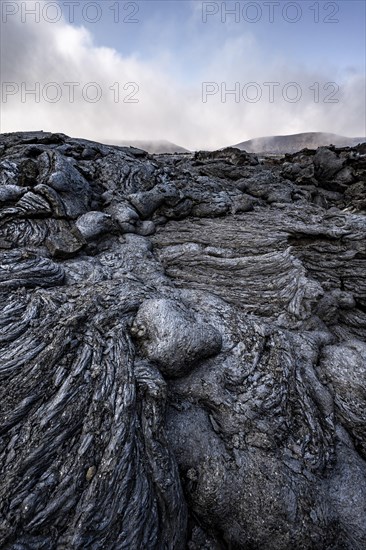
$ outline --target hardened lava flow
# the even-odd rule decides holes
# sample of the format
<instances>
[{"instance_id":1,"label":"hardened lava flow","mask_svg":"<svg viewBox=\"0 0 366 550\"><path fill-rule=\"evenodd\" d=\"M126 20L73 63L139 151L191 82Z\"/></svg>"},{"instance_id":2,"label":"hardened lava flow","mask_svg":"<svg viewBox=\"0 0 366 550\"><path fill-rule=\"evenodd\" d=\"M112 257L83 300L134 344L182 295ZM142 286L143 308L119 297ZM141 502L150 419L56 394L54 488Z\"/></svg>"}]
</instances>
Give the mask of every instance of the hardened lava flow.
<instances>
[{"instance_id":1,"label":"hardened lava flow","mask_svg":"<svg viewBox=\"0 0 366 550\"><path fill-rule=\"evenodd\" d=\"M261 157L231 148L214 152L150 155L136 148L108 146L59 134L38 132L1 135L0 144L0 549L4 550L222 550L365 550L366 539L366 145L339 149L324 147L283 156Z\"/></svg>"}]
</instances>

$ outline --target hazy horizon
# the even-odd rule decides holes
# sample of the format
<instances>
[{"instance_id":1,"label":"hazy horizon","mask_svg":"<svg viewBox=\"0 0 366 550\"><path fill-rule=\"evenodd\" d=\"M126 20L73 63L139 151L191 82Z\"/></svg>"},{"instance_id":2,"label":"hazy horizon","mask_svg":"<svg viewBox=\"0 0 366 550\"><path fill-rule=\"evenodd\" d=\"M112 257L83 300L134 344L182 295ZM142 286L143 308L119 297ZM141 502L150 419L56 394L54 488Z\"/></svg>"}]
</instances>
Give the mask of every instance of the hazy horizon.
<instances>
[{"instance_id":1,"label":"hazy horizon","mask_svg":"<svg viewBox=\"0 0 366 550\"><path fill-rule=\"evenodd\" d=\"M1 4L1 132L36 130L52 131L93 140L144 141L166 140L188 149L217 148L265 136L317 132L332 133L350 137L364 137L366 133L365 84L365 4L361 2L202 2L195 0L116 2L73 2L38 0L14 0Z\"/></svg>"}]
</instances>

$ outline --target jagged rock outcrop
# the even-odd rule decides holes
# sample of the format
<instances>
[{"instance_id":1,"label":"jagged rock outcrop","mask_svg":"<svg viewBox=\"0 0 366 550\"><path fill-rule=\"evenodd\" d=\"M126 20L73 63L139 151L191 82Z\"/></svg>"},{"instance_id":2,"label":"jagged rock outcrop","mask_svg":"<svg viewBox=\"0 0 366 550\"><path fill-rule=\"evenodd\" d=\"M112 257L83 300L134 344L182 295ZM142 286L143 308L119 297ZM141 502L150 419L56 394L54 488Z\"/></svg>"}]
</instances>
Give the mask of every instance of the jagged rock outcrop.
<instances>
[{"instance_id":1,"label":"jagged rock outcrop","mask_svg":"<svg viewBox=\"0 0 366 550\"><path fill-rule=\"evenodd\" d=\"M233 148L217 152L150 156L139 149L107 146L54 133L20 133L0 136L0 547L5 550L36 549L123 549L364 550L366 543L366 146L306 150L283 157L262 159Z\"/></svg>"}]
</instances>

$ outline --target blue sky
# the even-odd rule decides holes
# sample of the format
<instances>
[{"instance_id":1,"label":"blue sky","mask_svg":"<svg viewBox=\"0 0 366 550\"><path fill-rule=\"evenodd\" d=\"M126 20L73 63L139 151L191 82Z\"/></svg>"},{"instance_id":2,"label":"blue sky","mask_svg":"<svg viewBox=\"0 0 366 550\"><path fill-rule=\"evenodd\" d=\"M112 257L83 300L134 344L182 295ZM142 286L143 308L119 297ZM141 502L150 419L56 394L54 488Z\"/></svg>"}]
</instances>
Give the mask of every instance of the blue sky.
<instances>
[{"instance_id":1,"label":"blue sky","mask_svg":"<svg viewBox=\"0 0 366 550\"><path fill-rule=\"evenodd\" d=\"M74 20L70 20L70 9L65 0L56 0L63 13L63 19L53 23L41 14L39 22L30 16L21 19L22 7L33 8L36 3L52 17L55 13L55 0L16 0L2 4L18 4L19 12L2 20L2 79L18 91L3 100L1 130L6 131L41 127L94 139L169 139L191 148L213 148L263 135L294 133L304 131L326 131L352 136L366 135L365 94L366 4L363 0L319 1L298 0L294 2L275 0L203 2L199 0L120 0L74 1ZM39 103L28 97L21 102L21 86L31 87L36 82L43 86L52 81L62 90L62 97L55 104L40 97ZM87 82L96 82L104 94L96 105L79 96L71 103L67 101L64 82L79 81L79 92ZM136 104L126 104L124 100L114 103L110 88L117 81L121 87L133 81L138 89ZM246 85L252 81L261 89L260 99L256 104L246 100ZM283 91L292 81L301 92L299 101L293 103L284 98ZM270 103L265 82L279 82L274 101ZM215 83L217 90L203 101L203 86L205 82ZM336 102L327 102L329 82L337 84ZM239 85L240 95L221 95ZM320 101L315 101L313 86L318 82ZM101 18L96 22L87 21L98 13ZM119 22L113 20L119 6ZM238 9L236 17L227 12Z\"/></svg>"},{"instance_id":2,"label":"blue sky","mask_svg":"<svg viewBox=\"0 0 366 550\"><path fill-rule=\"evenodd\" d=\"M197 0L138 0L134 2L120 2L120 22L114 23L115 2L106 0L99 3L102 9L102 18L94 24L82 17L82 10L75 7L75 24L83 25L93 34L96 45L113 47L123 55L136 55L144 59L159 57L166 51L174 58L174 62L185 77L189 78L192 66L202 68L215 52L218 43L225 40L227 36L236 37L250 34L260 43L264 59L275 56L281 56L310 66L326 64L330 66L334 64L344 69L365 67L365 47L366 3L362 0L342 0L337 2L305 0L290 3L286 0L246 2L233 1L204 3ZM204 12L215 9L207 4L217 4L219 10L217 14L207 15L207 22L203 23ZM228 13L239 5L239 21L235 22L235 16ZM62 0L58 0L67 18L70 12ZM93 18L96 12L90 7L89 17ZM129 23L129 14L131 19L136 19L139 23ZM226 16L225 23L220 20ZM133 4L139 7L135 15L136 9ZM272 13L273 22L269 21ZM201 55L194 55L196 50Z\"/></svg>"}]
</instances>

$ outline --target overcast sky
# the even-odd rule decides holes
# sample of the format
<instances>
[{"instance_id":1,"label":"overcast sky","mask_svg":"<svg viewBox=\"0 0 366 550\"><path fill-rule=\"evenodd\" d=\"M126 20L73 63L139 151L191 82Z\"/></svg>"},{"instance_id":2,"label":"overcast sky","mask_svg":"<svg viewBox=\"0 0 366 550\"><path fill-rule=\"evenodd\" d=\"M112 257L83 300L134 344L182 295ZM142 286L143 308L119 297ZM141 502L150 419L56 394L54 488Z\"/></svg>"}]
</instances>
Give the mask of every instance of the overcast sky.
<instances>
[{"instance_id":1,"label":"overcast sky","mask_svg":"<svg viewBox=\"0 0 366 550\"><path fill-rule=\"evenodd\" d=\"M194 0L98 1L1 0L1 132L41 129L96 140L135 140L166 139L191 149L221 147L260 136L311 131L331 132L360 138L366 135L365 92L365 2L361 0L288 2L284 1L204 2Z\"/></svg>"}]
</instances>

